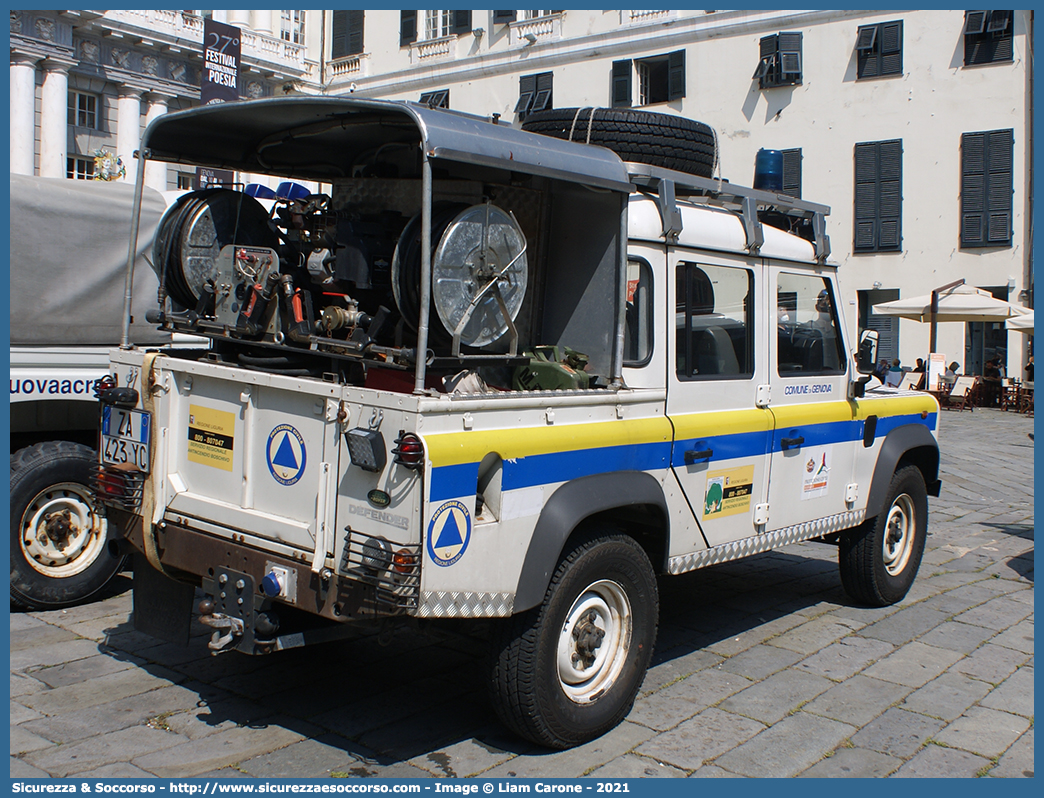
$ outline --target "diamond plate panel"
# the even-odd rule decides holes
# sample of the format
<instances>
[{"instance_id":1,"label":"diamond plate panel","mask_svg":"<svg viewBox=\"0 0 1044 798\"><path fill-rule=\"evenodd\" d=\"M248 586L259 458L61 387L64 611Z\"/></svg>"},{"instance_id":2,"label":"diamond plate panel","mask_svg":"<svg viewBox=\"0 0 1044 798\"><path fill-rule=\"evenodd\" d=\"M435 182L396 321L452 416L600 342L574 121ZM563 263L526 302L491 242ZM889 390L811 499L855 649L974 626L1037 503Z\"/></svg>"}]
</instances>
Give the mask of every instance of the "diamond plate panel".
<instances>
[{"instance_id":1,"label":"diamond plate panel","mask_svg":"<svg viewBox=\"0 0 1044 798\"><path fill-rule=\"evenodd\" d=\"M694 553L670 558L668 567L670 574L678 574L704 567L737 559L835 532L859 525L865 517L865 509L813 520L790 527L732 542Z\"/></svg>"},{"instance_id":2,"label":"diamond plate panel","mask_svg":"<svg viewBox=\"0 0 1044 798\"><path fill-rule=\"evenodd\" d=\"M455 618L479 618L508 617L513 612L514 593L489 593L432 591L421 593L421 602L416 614L420 617Z\"/></svg>"}]
</instances>

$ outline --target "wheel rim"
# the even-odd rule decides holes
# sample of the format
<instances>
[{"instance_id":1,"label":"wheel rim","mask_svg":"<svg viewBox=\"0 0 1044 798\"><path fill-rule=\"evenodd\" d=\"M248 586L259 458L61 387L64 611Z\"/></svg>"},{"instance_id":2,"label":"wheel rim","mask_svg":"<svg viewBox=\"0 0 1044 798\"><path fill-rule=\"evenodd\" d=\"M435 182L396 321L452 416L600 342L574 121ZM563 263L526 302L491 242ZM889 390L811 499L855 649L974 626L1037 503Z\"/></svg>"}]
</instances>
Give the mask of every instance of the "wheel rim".
<instances>
[{"instance_id":1,"label":"wheel rim","mask_svg":"<svg viewBox=\"0 0 1044 798\"><path fill-rule=\"evenodd\" d=\"M630 647L632 632L632 615L630 603L623 588L615 582L602 579L586 588L574 602L562 624L557 651L557 659L559 682L563 691L572 701L582 704L595 701L613 685L623 669Z\"/></svg>"},{"instance_id":2,"label":"wheel rim","mask_svg":"<svg viewBox=\"0 0 1044 798\"><path fill-rule=\"evenodd\" d=\"M883 542L883 561L886 572L891 576L897 576L904 570L909 561L913 548L916 519L913 498L904 493L894 500L888 512Z\"/></svg>"},{"instance_id":3,"label":"wheel rim","mask_svg":"<svg viewBox=\"0 0 1044 798\"><path fill-rule=\"evenodd\" d=\"M96 516L92 495L84 485L69 482L51 486L37 495L29 504L22 517L20 540L22 551L26 560L34 570L50 578L67 578L83 571L91 565L103 551L106 539L106 521Z\"/></svg>"}]
</instances>

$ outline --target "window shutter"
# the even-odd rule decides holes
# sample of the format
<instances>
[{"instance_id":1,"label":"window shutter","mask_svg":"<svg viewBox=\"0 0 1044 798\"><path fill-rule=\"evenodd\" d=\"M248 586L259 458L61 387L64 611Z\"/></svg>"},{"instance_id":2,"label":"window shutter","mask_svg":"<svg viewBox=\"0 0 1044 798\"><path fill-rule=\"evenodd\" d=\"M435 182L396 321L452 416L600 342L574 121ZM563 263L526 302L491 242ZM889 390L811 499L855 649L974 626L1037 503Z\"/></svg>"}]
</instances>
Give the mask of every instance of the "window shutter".
<instances>
[{"instance_id":1,"label":"window shutter","mask_svg":"<svg viewBox=\"0 0 1044 798\"><path fill-rule=\"evenodd\" d=\"M1012 15L1012 10L995 10L990 12L988 23L986 27L987 32L996 33L1004 32L1007 28L1011 21Z\"/></svg>"},{"instance_id":2,"label":"window shutter","mask_svg":"<svg viewBox=\"0 0 1044 798\"><path fill-rule=\"evenodd\" d=\"M464 34L472 31L472 12L469 10L452 10L451 34Z\"/></svg>"},{"instance_id":3,"label":"window shutter","mask_svg":"<svg viewBox=\"0 0 1044 798\"><path fill-rule=\"evenodd\" d=\"M524 118L530 108L536 92L536 75L520 76L520 81L519 98L515 107L514 112Z\"/></svg>"},{"instance_id":4,"label":"window shutter","mask_svg":"<svg viewBox=\"0 0 1044 798\"><path fill-rule=\"evenodd\" d=\"M535 75L535 92L531 109L532 113L553 108L552 86L553 80L553 72L546 72Z\"/></svg>"},{"instance_id":5,"label":"window shutter","mask_svg":"<svg viewBox=\"0 0 1044 798\"><path fill-rule=\"evenodd\" d=\"M679 50L668 54L668 96L670 100L679 99L685 97L685 50Z\"/></svg>"},{"instance_id":6,"label":"window shutter","mask_svg":"<svg viewBox=\"0 0 1044 798\"><path fill-rule=\"evenodd\" d=\"M984 31L986 19L988 11L966 11L964 35L974 35L982 33Z\"/></svg>"},{"instance_id":7,"label":"window shutter","mask_svg":"<svg viewBox=\"0 0 1044 798\"><path fill-rule=\"evenodd\" d=\"M988 216L986 236L988 244L1000 246L1010 246L1012 235L1013 185L1013 130L1001 130L988 133L987 148L988 182L987 180Z\"/></svg>"},{"instance_id":8,"label":"window shutter","mask_svg":"<svg viewBox=\"0 0 1044 798\"><path fill-rule=\"evenodd\" d=\"M516 20L517 11L513 10L493 10L493 23L496 24L508 23Z\"/></svg>"},{"instance_id":9,"label":"window shutter","mask_svg":"<svg viewBox=\"0 0 1044 798\"><path fill-rule=\"evenodd\" d=\"M902 164L902 142L898 140L879 143L878 166L878 234L877 249L882 250L901 250L901 214L902 192L901 184Z\"/></svg>"},{"instance_id":10,"label":"window shutter","mask_svg":"<svg viewBox=\"0 0 1044 798\"><path fill-rule=\"evenodd\" d=\"M407 11L403 9L400 13L400 47L413 43L417 40L417 11L413 10Z\"/></svg>"},{"instance_id":11,"label":"window shutter","mask_svg":"<svg viewBox=\"0 0 1044 798\"><path fill-rule=\"evenodd\" d=\"M362 9L347 11L347 31L346 35L347 45L346 55L357 55L364 52L364 12Z\"/></svg>"},{"instance_id":12,"label":"window shutter","mask_svg":"<svg viewBox=\"0 0 1044 798\"><path fill-rule=\"evenodd\" d=\"M902 21L881 24L881 31L879 47L880 53L880 74L885 75L902 74Z\"/></svg>"},{"instance_id":13,"label":"window shutter","mask_svg":"<svg viewBox=\"0 0 1044 798\"><path fill-rule=\"evenodd\" d=\"M854 250L859 251L892 251L901 249L902 161L902 140L888 141L857 144L855 148L855 219Z\"/></svg>"},{"instance_id":14,"label":"window shutter","mask_svg":"<svg viewBox=\"0 0 1044 798\"><path fill-rule=\"evenodd\" d=\"M872 305L894 300L900 298L898 290L868 292L868 314L866 318L866 329L877 331L879 336L878 353L878 360L886 358L890 361L894 357L898 356L899 317L872 313Z\"/></svg>"},{"instance_id":15,"label":"window shutter","mask_svg":"<svg viewBox=\"0 0 1044 798\"><path fill-rule=\"evenodd\" d=\"M780 72L780 80L785 83L801 84L802 78L802 33L798 32L779 33L779 56L778 61Z\"/></svg>"},{"instance_id":16,"label":"window shutter","mask_svg":"<svg viewBox=\"0 0 1044 798\"><path fill-rule=\"evenodd\" d=\"M962 135L961 146L961 246L981 246L985 244L984 228L985 210L985 161L986 133L967 133Z\"/></svg>"},{"instance_id":17,"label":"window shutter","mask_svg":"<svg viewBox=\"0 0 1044 798\"><path fill-rule=\"evenodd\" d=\"M782 150L783 160L783 182L782 193L800 199L801 197L802 153L800 148Z\"/></svg>"},{"instance_id":18,"label":"window shutter","mask_svg":"<svg viewBox=\"0 0 1044 798\"><path fill-rule=\"evenodd\" d=\"M612 70L612 82L611 89L612 107L630 107L632 103L632 60L627 60L613 61Z\"/></svg>"},{"instance_id":19,"label":"window shutter","mask_svg":"<svg viewBox=\"0 0 1044 798\"><path fill-rule=\"evenodd\" d=\"M348 17L351 12L334 10L332 16L331 58L336 59L348 55L348 46L347 42L348 28Z\"/></svg>"},{"instance_id":20,"label":"window shutter","mask_svg":"<svg viewBox=\"0 0 1044 798\"><path fill-rule=\"evenodd\" d=\"M877 235L876 224L876 188L877 166L877 148L875 142L855 145L855 226L854 247L855 251L872 251L875 247Z\"/></svg>"}]
</instances>

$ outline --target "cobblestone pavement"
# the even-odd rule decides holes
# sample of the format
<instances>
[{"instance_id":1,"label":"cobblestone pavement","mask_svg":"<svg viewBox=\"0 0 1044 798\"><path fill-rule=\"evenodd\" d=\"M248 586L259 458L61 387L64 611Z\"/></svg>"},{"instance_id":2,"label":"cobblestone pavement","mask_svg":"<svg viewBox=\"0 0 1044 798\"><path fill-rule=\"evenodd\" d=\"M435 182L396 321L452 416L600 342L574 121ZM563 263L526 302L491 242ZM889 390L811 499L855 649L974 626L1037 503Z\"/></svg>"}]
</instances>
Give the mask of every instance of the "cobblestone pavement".
<instances>
[{"instance_id":1,"label":"cobblestone pavement","mask_svg":"<svg viewBox=\"0 0 1044 798\"><path fill-rule=\"evenodd\" d=\"M942 414L943 496L931 501L930 537L919 576L906 600L894 607L873 610L854 606L840 588L835 548L812 542L662 581L662 623L653 666L627 719L609 735L571 751L549 753L521 742L499 727L483 695L481 639L401 632L382 643L373 638L254 658L233 654L209 657L202 628L188 649L162 644L131 629L129 580L122 576L116 596L67 611L11 614L11 776L215 777L434 776L690 777L773 776L1023 777L1033 775L1033 476L1032 419L995 410Z\"/></svg>"}]
</instances>

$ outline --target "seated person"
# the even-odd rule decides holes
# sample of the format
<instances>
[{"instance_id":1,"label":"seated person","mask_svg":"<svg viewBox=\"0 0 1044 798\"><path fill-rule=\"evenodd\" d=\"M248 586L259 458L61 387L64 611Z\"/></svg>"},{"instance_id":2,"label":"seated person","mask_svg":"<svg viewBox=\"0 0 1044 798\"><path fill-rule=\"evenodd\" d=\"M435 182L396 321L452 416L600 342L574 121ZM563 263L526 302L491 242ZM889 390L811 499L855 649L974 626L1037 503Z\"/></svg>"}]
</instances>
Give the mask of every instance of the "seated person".
<instances>
[{"instance_id":1,"label":"seated person","mask_svg":"<svg viewBox=\"0 0 1044 798\"><path fill-rule=\"evenodd\" d=\"M941 385L944 387L952 387L959 375L960 369L960 364L955 361L949 364L944 374L940 379Z\"/></svg>"},{"instance_id":2,"label":"seated person","mask_svg":"<svg viewBox=\"0 0 1044 798\"><path fill-rule=\"evenodd\" d=\"M899 358L894 358L891 367L886 375L885 382L886 385L894 387L898 386L901 382L905 372L903 370L901 366L901 362Z\"/></svg>"}]
</instances>

